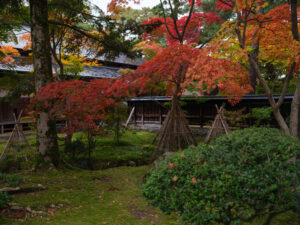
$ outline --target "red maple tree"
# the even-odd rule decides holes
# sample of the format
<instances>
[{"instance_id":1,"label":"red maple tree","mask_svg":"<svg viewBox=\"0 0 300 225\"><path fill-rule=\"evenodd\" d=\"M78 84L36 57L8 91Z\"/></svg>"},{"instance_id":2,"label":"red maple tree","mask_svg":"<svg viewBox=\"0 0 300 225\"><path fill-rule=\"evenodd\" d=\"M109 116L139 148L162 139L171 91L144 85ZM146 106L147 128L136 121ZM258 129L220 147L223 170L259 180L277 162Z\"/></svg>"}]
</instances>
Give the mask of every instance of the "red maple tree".
<instances>
[{"instance_id":1,"label":"red maple tree","mask_svg":"<svg viewBox=\"0 0 300 225\"><path fill-rule=\"evenodd\" d=\"M188 125L188 123L180 106L180 98L184 92L186 86L193 86L198 95L209 92L214 88L218 87L221 93L228 96L232 103L236 103L240 98L250 90L248 74L238 63L221 59L216 59L210 55L216 50L207 46L202 49L196 48L204 23L219 22L220 18L214 13L199 13L194 10L197 5L201 5L201 1L190 0L186 2L190 3L189 14L181 17L178 14L177 6L169 1L169 10L171 13L170 17L166 17L166 10L162 4L164 18L150 18L142 23L156 25L154 29L143 35L144 42L142 48L150 49L157 53L154 57L142 65L135 71L131 74L133 82L139 83L140 90L140 94L146 91L149 83L164 83L167 91L167 95L172 97L172 103L168 115L156 137L159 141L153 159L163 151L173 151L178 149L182 149L189 145L196 145L197 143ZM157 44L157 40L166 40L166 42L161 44Z\"/></svg>"},{"instance_id":2,"label":"red maple tree","mask_svg":"<svg viewBox=\"0 0 300 225\"><path fill-rule=\"evenodd\" d=\"M35 109L34 113L43 112L48 112L51 118L60 119L66 119L68 123L63 130L64 133L71 134L77 131L85 131L96 132L100 128L99 123L105 116L107 108L113 106L117 107L121 105L121 100L126 97L128 97L132 87L125 79L95 79L89 82L77 80L53 82L40 89L35 97L31 101L32 108Z\"/></svg>"}]
</instances>

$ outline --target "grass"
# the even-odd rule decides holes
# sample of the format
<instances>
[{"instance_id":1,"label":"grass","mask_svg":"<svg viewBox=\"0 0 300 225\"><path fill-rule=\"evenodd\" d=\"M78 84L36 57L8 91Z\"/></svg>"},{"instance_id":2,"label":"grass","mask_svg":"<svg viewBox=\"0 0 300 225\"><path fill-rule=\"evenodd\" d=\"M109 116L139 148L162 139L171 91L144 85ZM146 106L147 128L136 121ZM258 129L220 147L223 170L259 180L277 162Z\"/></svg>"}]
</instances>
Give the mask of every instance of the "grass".
<instances>
[{"instance_id":1,"label":"grass","mask_svg":"<svg viewBox=\"0 0 300 225\"><path fill-rule=\"evenodd\" d=\"M143 165L147 164L149 160L152 155L153 151L148 151L142 150L144 145L149 145L154 137L155 133L144 131L126 131L121 138L121 141L119 145L116 144L112 135L110 134L103 136L96 136L95 140L96 144L91 156L93 163L95 169L100 169L119 166L125 166L133 164L134 165ZM13 160L14 156L14 150L10 151L12 154L8 158L5 167L15 166L20 163L23 165L20 167L29 169L35 166L31 163L34 161L35 151L34 147L29 149L25 146L20 149L24 150L26 151L20 151L17 155L17 161ZM80 139L86 146L87 142L86 137L83 133L77 133L73 135L73 140ZM36 142L35 135L27 138L31 146L34 146L35 146ZM5 146L7 141L2 139L0 142L0 154ZM60 151L64 152L64 143L61 141L59 141ZM28 163L24 162L24 156L25 152L30 159ZM81 158L86 158L88 154L81 154Z\"/></svg>"},{"instance_id":2,"label":"grass","mask_svg":"<svg viewBox=\"0 0 300 225\"><path fill-rule=\"evenodd\" d=\"M96 138L96 147L93 155L93 159L101 161L121 161L119 162L126 161L133 161L137 162L141 161L144 162L150 158L152 154L152 151L143 151L141 150L144 145L150 143L154 137L154 133L149 132L145 131L134 131L132 132L128 131L124 133L124 134L119 145L116 145L114 141L112 136L108 136L103 138Z\"/></svg>"},{"instance_id":3,"label":"grass","mask_svg":"<svg viewBox=\"0 0 300 225\"><path fill-rule=\"evenodd\" d=\"M15 195L14 203L12 204L25 207L29 206L35 210L41 210L47 212L48 216L36 216L25 221L24 219L13 219L4 217L0 220L0 224L40 224L78 224L82 225L89 224L138 225L155 224L179 224L179 218L174 215L167 216L162 214L159 210L148 205L146 200L141 195L141 186L143 177L149 170L151 166L144 166L140 167L120 167L97 171L60 171L52 170L48 171L31 173L31 172L22 173L26 180L28 185L36 185L41 184L49 189L36 193ZM58 205L63 203L63 208L55 209L50 208L51 204Z\"/></svg>"}]
</instances>

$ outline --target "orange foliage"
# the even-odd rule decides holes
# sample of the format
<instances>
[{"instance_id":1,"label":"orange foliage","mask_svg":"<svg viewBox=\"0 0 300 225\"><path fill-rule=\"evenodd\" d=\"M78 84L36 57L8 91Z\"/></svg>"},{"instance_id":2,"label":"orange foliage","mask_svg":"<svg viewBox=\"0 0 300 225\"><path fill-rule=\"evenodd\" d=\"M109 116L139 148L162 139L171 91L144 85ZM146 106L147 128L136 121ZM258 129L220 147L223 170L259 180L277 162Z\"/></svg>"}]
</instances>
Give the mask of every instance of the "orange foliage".
<instances>
[{"instance_id":1,"label":"orange foliage","mask_svg":"<svg viewBox=\"0 0 300 225\"><path fill-rule=\"evenodd\" d=\"M257 26L259 28L257 36L259 38L260 50L260 58L266 61L273 62L279 62L286 66L290 66L295 61L298 65L300 61L300 42L294 39L291 30L291 26L290 6L286 4L286 5L279 6L273 9L263 17L261 19L262 23L258 24L254 24L249 30L247 38L250 46L250 40L253 35L254 30ZM298 18L298 26L300 30L300 18ZM300 8L298 8L298 13L300 12Z\"/></svg>"},{"instance_id":2,"label":"orange foliage","mask_svg":"<svg viewBox=\"0 0 300 225\"><path fill-rule=\"evenodd\" d=\"M26 43L23 49L24 51L29 50L32 48L31 38L31 34L29 33L25 33L27 34L24 34L19 37L19 41L21 41L26 42Z\"/></svg>"},{"instance_id":3,"label":"orange foliage","mask_svg":"<svg viewBox=\"0 0 300 225\"><path fill-rule=\"evenodd\" d=\"M115 15L119 15L120 13L125 11L131 8L129 7L128 6L129 2L134 2L132 3L139 4L140 2L140 0L111 0L111 1L107 6L108 12L110 12Z\"/></svg>"},{"instance_id":4,"label":"orange foliage","mask_svg":"<svg viewBox=\"0 0 300 225\"><path fill-rule=\"evenodd\" d=\"M0 54L1 52L0 59L0 63L3 64L11 64L15 61L14 60L12 56L19 56L19 54L18 50L14 48L11 46L0 46Z\"/></svg>"}]
</instances>

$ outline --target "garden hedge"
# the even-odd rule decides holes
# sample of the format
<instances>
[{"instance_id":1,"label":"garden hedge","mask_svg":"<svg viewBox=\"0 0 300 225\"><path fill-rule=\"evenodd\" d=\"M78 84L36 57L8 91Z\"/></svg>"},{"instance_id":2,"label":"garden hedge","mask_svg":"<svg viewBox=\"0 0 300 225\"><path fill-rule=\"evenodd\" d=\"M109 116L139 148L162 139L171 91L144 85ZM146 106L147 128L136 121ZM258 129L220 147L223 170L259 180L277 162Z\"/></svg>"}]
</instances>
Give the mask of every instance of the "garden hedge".
<instances>
[{"instance_id":1,"label":"garden hedge","mask_svg":"<svg viewBox=\"0 0 300 225\"><path fill-rule=\"evenodd\" d=\"M143 195L150 200L151 204L157 206L165 213L177 212L181 217L182 221L197 224L213 224L217 222L225 224L240 224L245 221L252 222L257 216L265 216L265 224L269 224L272 218L276 215L294 208L294 198L299 180L299 162L291 160L299 153L300 141L276 129L268 128L248 128L243 130L235 131L229 134L218 138L208 145L201 144L197 147L191 147L184 152L175 154L159 164L157 168L152 172L143 186Z\"/></svg>"}]
</instances>

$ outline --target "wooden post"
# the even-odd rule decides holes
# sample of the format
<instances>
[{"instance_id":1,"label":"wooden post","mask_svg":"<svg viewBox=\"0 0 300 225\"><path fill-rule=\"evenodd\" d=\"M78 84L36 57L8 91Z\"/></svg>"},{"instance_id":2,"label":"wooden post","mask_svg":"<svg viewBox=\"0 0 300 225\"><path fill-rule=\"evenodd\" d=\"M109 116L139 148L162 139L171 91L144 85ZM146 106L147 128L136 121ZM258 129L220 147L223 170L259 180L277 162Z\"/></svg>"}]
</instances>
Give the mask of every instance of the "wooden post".
<instances>
[{"instance_id":1,"label":"wooden post","mask_svg":"<svg viewBox=\"0 0 300 225\"><path fill-rule=\"evenodd\" d=\"M160 104L159 107L159 123L162 124L162 109Z\"/></svg>"},{"instance_id":2,"label":"wooden post","mask_svg":"<svg viewBox=\"0 0 300 225\"><path fill-rule=\"evenodd\" d=\"M144 126L144 103L142 103L142 123Z\"/></svg>"},{"instance_id":3,"label":"wooden post","mask_svg":"<svg viewBox=\"0 0 300 225\"><path fill-rule=\"evenodd\" d=\"M202 108L200 103L200 127L203 128L203 106Z\"/></svg>"},{"instance_id":4,"label":"wooden post","mask_svg":"<svg viewBox=\"0 0 300 225\"><path fill-rule=\"evenodd\" d=\"M134 113L134 123L137 124L137 116L136 111L138 110L135 110ZM136 105L134 104L135 109L136 107Z\"/></svg>"},{"instance_id":5,"label":"wooden post","mask_svg":"<svg viewBox=\"0 0 300 225\"><path fill-rule=\"evenodd\" d=\"M135 111L135 107L133 107L128 118L125 126L127 127Z\"/></svg>"}]
</instances>

